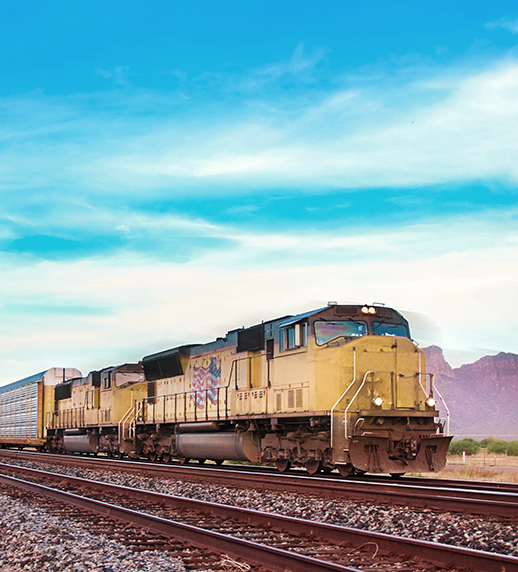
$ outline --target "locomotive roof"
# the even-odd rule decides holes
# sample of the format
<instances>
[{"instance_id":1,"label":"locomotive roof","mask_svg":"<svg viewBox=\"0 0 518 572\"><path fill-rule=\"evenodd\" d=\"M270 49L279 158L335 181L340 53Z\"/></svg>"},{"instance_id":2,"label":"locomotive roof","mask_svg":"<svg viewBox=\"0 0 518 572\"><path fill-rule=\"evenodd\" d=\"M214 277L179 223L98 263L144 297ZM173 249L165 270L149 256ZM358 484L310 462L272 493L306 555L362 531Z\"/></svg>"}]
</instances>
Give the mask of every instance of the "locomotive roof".
<instances>
[{"instance_id":1,"label":"locomotive roof","mask_svg":"<svg viewBox=\"0 0 518 572\"><path fill-rule=\"evenodd\" d=\"M325 307L303 313L274 320L273 322L277 322L277 327L285 327L298 322L302 320L318 313L326 309L328 307Z\"/></svg>"},{"instance_id":2,"label":"locomotive roof","mask_svg":"<svg viewBox=\"0 0 518 572\"><path fill-rule=\"evenodd\" d=\"M193 352L201 348L205 351L215 351L238 344L239 346L239 338L248 332L260 329L268 324L276 328L281 328L286 327L335 307L338 316L352 316L357 313L350 311L354 309L360 310L365 305L357 304L347 304L343 305L330 303L326 306L299 314L284 316L245 328L239 328L228 331L225 337L220 337L215 340L200 344L183 345L145 356L141 359L142 363L171 356L172 354L188 356ZM402 317L399 313L391 308L376 304L375 306L381 315L381 308L385 314L389 313L389 317L395 315Z\"/></svg>"}]
</instances>

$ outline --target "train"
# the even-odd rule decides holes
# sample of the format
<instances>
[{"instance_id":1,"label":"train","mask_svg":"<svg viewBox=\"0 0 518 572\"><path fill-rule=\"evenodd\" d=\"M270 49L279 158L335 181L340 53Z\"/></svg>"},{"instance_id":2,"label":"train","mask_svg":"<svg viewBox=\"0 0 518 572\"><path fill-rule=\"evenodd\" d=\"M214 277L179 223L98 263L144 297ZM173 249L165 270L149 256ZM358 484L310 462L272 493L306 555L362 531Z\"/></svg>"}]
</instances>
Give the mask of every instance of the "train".
<instances>
[{"instance_id":1,"label":"train","mask_svg":"<svg viewBox=\"0 0 518 572\"><path fill-rule=\"evenodd\" d=\"M359 305L328 303L325 307L231 330L209 343L184 345L145 356L140 361L91 371L85 378L76 368L52 368L0 388L0 448L34 447L43 451L146 459L168 463L241 461L276 466L281 473L298 466L313 474L337 470L342 476L369 473L387 473L395 476L411 472L429 472L443 470L450 441L447 419L442 419L438 399L442 399L426 366L425 354L412 339L408 322L397 310L381 305Z\"/></svg>"}]
</instances>

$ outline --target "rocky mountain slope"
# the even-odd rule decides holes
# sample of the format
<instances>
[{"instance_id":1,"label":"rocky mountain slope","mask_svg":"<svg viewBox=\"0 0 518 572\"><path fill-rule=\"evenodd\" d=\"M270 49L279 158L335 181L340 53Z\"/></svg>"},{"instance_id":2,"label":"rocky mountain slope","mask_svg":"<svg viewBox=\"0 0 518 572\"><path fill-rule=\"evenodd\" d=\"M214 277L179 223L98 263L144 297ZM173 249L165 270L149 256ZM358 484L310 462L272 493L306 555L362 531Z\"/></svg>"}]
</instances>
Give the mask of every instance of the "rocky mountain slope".
<instances>
[{"instance_id":1,"label":"rocky mountain slope","mask_svg":"<svg viewBox=\"0 0 518 572\"><path fill-rule=\"evenodd\" d=\"M434 345L424 349L427 359L427 370L435 375L436 386L444 398L450 411L450 431L456 438L471 437L478 440L491 436L509 441L518 439L518 355L502 352L494 356L486 356L471 364L467 364L453 369L446 361L440 348Z\"/></svg>"}]
</instances>

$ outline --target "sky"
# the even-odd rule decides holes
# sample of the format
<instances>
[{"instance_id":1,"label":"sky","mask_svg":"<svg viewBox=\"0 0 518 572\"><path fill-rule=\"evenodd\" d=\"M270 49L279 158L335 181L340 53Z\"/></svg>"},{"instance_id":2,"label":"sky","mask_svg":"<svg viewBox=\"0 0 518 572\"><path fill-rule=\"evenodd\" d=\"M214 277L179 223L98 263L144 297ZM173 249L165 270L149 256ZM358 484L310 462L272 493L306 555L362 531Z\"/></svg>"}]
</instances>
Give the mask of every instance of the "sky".
<instances>
[{"instance_id":1,"label":"sky","mask_svg":"<svg viewBox=\"0 0 518 572\"><path fill-rule=\"evenodd\" d=\"M382 303L398 309L409 319L413 337L422 347L437 344L453 367L502 351L518 353L518 6L512 1L303 1L135 2L2 0L0 12L0 385L55 367L75 367L84 372L132 361L182 343L206 343L234 328L337 303Z\"/></svg>"}]
</instances>

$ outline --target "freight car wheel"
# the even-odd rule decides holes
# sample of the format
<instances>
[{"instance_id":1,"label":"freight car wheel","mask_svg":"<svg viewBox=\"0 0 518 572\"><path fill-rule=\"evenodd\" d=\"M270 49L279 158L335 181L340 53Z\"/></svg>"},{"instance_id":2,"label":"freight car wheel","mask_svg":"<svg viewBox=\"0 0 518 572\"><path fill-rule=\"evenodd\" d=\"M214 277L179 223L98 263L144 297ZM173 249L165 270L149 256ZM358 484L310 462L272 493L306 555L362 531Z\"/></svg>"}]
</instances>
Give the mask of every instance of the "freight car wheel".
<instances>
[{"instance_id":1,"label":"freight car wheel","mask_svg":"<svg viewBox=\"0 0 518 572\"><path fill-rule=\"evenodd\" d=\"M150 452L149 452L147 456L150 462L156 462L157 458L157 453L154 451Z\"/></svg>"},{"instance_id":2,"label":"freight car wheel","mask_svg":"<svg viewBox=\"0 0 518 572\"><path fill-rule=\"evenodd\" d=\"M222 465L224 461L220 459L214 461L217 466L221 466Z\"/></svg>"},{"instance_id":3,"label":"freight car wheel","mask_svg":"<svg viewBox=\"0 0 518 572\"><path fill-rule=\"evenodd\" d=\"M399 478L405 475L405 473L401 472L403 473L390 473L391 477L395 478Z\"/></svg>"},{"instance_id":4,"label":"freight car wheel","mask_svg":"<svg viewBox=\"0 0 518 572\"><path fill-rule=\"evenodd\" d=\"M287 459L279 459L275 461L276 468L277 468L279 472L283 473L289 470L291 466L291 462Z\"/></svg>"},{"instance_id":5,"label":"freight car wheel","mask_svg":"<svg viewBox=\"0 0 518 572\"><path fill-rule=\"evenodd\" d=\"M197 459L198 463L202 465L205 464L206 460L207 459Z\"/></svg>"},{"instance_id":6,"label":"freight car wheel","mask_svg":"<svg viewBox=\"0 0 518 572\"><path fill-rule=\"evenodd\" d=\"M162 457L163 461L165 464L169 464L171 461L172 456L171 453L164 453Z\"/></svg>"},{"instance_id":7,"label":"freight car wheel","mask_svg":"<svg viewBox=\"0 0 518 572\"><path fill-rule=\"evenodd\" d=\"M336 467L338 471L342 477L348 477L352 475L354 471L354 468L352 464L349 463L341 465L337 465Z\"/></svg>"},{"instance_id":8,"label":"freight car wheel","mask_svg":"<svg viewBox=\"0 0 518 572\"><path fill-rule=\"evenodd\" d=\"M189 463L190 459L185 457L179 457L179 461L181 465L184 465Z\"/></svg>"},{"instance_id":9,"label":"freight car wheel","mask_svg":"<svg viewBox=\"0 0 518 572\"><path fill-rule=\"evenodd\" d=\"M318 460L310 460L306 462L305 467L308 473L312 475L319 473L321 471L322 465L320 461Z\"/></svg>"}]
</instances>

